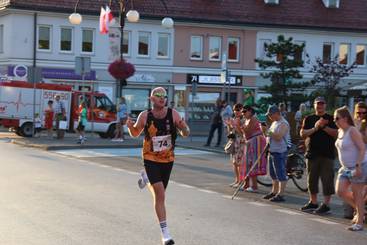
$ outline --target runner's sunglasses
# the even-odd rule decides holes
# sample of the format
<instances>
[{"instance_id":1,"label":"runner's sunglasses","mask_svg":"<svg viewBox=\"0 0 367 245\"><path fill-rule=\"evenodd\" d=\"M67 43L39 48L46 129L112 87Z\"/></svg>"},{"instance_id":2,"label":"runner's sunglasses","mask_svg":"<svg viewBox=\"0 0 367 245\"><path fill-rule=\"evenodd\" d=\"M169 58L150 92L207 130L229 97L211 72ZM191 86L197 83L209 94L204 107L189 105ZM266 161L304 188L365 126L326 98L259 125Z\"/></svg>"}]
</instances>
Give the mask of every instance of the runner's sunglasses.
<instances>
[{"instance_id":1,"label":"runner's sunglasses","mask_svg":"<svg viewBox=\"0 0 367 245\"><path fill-rule=\"evenodd\" d=\"M161 93L157 92L158 93L153 93L153 97L154 96L158 98L167 98L167 95L165 93Z\"/></svg>"}]
</instances>

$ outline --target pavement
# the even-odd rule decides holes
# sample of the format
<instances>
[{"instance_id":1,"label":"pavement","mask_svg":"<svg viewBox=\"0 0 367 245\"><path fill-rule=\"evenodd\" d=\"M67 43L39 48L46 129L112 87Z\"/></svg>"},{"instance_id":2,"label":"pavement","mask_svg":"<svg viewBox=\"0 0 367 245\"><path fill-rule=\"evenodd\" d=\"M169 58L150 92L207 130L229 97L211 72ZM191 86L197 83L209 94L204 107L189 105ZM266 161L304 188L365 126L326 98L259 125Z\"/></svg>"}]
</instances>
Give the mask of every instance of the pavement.
<instances>
[{"instance_id":1,"label":"pavement","mask_svg":"<svg viewBox=\"0 0 367 245\"><path fill-rule=\"evenodd\" d=\"M78 135L73 133L66 133L64 139L58 139L46 136L46 132L42 132L41 136L36 138L26 138L18 136L14 133L0 128L0 141L4 141L19 145L26 147L33 147L48 151L67 150L90 149L123 148L134 148L141 147L143 139L143 137L135 138L131 138L130 136L126 136L124 142L114 142L109 139L102 139L96 134L92 134L90 133L86 135L87 139L86 143L82 145L78 144L77 145ZM215 137L213 140L212 146L208 147L204 146L207 137L199 136L193 136L186 138L178 137L176 145L179 147L222 154L227 157L222 147L214 147ZM307 198L307 194L299 191L296 189L292 194L296 200L300 199L299 203L304 203ZM342 218L342 204L340 199L337 203L332 203L332 206L338 210L338 216ZM253 195L250 193L245 196L249 196L255 200L261 200L261 195ZM298 201L297 203L299 207Z\"/></svg>"}]
</instances>

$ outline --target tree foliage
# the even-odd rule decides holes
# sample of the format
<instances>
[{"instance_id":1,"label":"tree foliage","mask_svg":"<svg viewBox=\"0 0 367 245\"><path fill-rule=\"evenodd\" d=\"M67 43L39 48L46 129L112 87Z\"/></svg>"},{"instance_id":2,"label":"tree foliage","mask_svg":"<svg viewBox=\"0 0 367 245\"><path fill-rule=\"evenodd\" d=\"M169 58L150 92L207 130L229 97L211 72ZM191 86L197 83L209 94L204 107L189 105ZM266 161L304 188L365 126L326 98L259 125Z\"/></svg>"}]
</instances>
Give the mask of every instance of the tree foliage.
<instances>
[{"instance_id":1,"label":"tree foliage","mask_svg":"<svg viewBox=\"0 0 367 245\"><path fill-rule=\"evenodd\" d=\"M337 96L339 96L340 89L338 86L342 78L347 77L353 72L353 69L357 67L355 62L350 65L340 64L338 61L338 56L336 56L327 63L325 63L319 56L312 65L310 72L315 73L313 78L311 82L312 84L320 87L321 89L317 90L318 95L325 96L328 104L333 108L335 105L335 100Z\"/></svg>"},{"instance_id":2,"label":"tree foliage","mask_svg":"<svg viewBox=\"0 0 367 245\"><path fill-rule=\"evenodd\" d=\"M291 91L300 91L311 84L308 82L295 81L295 79L300 79L303 77L298 69L299 68L304 66L304 62L302 56L305 44L299 44L293 43L293 39L291 36L287 39L282 35L277 36L277 42L268 44L264 42L265 57L254 59L261 69L266 70L266 72L261 73L261 77L270 79L271 83L261 89L273 96L267 100L267 103L275 103L293 101L303 101L307 98L302 98L298 95L296 96L292 95Z\"/></svg>"}]
</instances>

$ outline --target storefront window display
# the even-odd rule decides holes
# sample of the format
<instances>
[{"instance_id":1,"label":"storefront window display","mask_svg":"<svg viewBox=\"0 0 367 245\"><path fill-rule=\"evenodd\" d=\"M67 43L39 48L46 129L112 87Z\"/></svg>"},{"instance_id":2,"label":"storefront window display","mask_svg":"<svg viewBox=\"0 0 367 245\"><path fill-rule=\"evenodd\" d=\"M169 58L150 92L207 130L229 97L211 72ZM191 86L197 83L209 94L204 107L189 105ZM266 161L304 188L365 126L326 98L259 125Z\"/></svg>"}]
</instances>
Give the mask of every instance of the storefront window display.
<instances>
[{"instance_id":1,"label":"storefront window display","mask_svg":"<svg viewBox=\"0 0 367 245\"><path fill-rule=\"evenodd\" d=\"M189 114L189 118L190 120L209 121L211 118L211 116L214 111L215 107L215 103L218 98L220 98L220 93L218 92L198 92L194 98L193 98L191 93L189 96L189 106L188 110Z\"/></svg>"}]
</instances>

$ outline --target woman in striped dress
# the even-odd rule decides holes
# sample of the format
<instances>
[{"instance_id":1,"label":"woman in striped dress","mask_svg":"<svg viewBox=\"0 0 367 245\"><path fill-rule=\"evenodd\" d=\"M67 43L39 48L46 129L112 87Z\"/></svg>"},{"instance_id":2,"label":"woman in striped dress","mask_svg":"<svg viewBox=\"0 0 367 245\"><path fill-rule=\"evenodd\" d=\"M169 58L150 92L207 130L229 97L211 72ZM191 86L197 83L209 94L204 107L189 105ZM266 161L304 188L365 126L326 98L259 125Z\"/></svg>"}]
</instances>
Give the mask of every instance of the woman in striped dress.
<instances>
[{"instance_id":1,"label":"woman in striped dress","mask_svg":"<svg viewBox=\"0 0 367 245\"><path fill-rule=\"evenodd\" d=\"M241 179L245 178L252 166L260 156L266 145L266 140L261 129L261 124L255 116L255 110L250 106L243 106L242 113L244 117L244 123L242 127L242 131L245 137L246 142L244 149L243 163L241 166L241 172L240 170ZM245 190L249 192L257 192L257 175L266 175L266 167L267 161L264 153L258 164L249 174L249 181L246 182L249 183L245 186Z\"/></svg>"}]
</instances>

